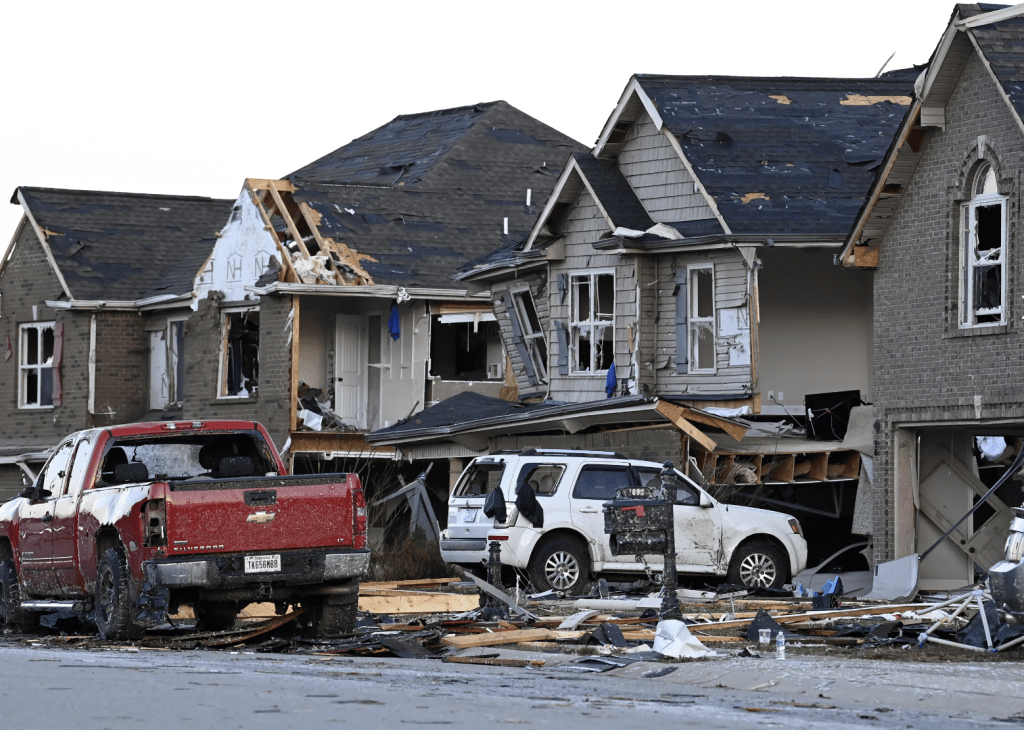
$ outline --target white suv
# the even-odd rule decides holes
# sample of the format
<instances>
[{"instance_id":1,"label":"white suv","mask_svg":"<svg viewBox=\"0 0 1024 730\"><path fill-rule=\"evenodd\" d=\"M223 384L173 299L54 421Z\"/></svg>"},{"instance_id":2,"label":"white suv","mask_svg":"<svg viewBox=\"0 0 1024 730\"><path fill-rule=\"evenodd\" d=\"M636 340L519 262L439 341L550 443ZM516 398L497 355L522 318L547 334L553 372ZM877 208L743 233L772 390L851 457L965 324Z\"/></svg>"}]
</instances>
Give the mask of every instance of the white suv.
<instances>
[{"instance_id":1,"label":"white suv","mask_svg":"<svg viewBox=\"0 0 1024 730\"><path fill-rule=\"evenodd\" d=\"M604 528L603 503L614 498L619 487L659 485L662 466L654 462L627 459L611 452L529 450L517 454L499 453L474 459L462 474L449 499L449 523L441 536L441 555L446 562L469 566L487 563L489 539L501 541L501 563L527 570L535 589L553 589L571 594L585 591L592 573L643 573L646 566L631 555L613 555ZM732 583L777 588L806 567L807 546L797 519L783 513L719 503L677 470L678 498L675 508L675 536L678 571L682 574L724 576ZM531 485L543 510L543 527L536 527L514 506L520 485ZM486 497L499 486L506 499L507 520L501 524L483 514ZM660 573L662 556L644 556L651 567Z\"/></svg>"}]
</instances>

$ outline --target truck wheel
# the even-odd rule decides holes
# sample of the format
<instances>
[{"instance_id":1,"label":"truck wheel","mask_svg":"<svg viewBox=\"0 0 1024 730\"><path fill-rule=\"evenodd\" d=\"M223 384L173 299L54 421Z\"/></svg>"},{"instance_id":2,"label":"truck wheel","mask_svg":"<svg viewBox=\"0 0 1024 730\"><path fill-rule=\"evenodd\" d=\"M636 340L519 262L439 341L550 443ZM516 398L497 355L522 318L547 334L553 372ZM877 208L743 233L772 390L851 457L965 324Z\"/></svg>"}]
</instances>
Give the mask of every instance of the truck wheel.
<instances>
[{"instance_id":1,"label":"truck wheel","mask_svg":"<svg viewBox=\"0 0 1024 730\"><path fill-rule=\"evenodd\" d=\"M116 548L109 548L102 557L99 562L95 594L95 619L101 637L110 640L121 640L141 637L144 629L133 622L133 600L128 566L122 552Z\"/></svg>"},{"instance_id":2,"label":"truck wheel","mask_svg":"<svg viewBox=\"0 0 1024 730\"><path fill-rule=\"evenodd\" d=\"M0 562L0 617L11 630L21 633L30 631L38 625L38 613L22 610L21 605L21 591L14 560L10 558Z\"/></svg>"},{"instance_id":3,"label":"truck wheel","mask_svg":"<svg viewBox=\"0 0 1024 730\"><path fill-rule=\"evenodd\" d=\"M754 540L743 545L735 551L731 561L728 576L729 582L750 587L781 588L786 581L788 570L788 562L779 548L764 540Z\"/></svg>"},{"instance_id":4,"label":"truck wheel","mask_svg":"<svg viewBox=\"0 0 1024 730\"><path fill-rule=\"evenodd\" d=\"M238 609L234 602L213 602L195 604L195 614L201 628L207 631L220 631L232 628L237 620Z\"/></svg>"},{"instance_id":5,"label":"truck wheel","mask_svg":"<svg viewBox=\"0 0 1024 730\"><path fill-rule=\"evenodd\" d=\"M354 631L357 615L357 596L343 602L331 603L339 599L328 597L324 597L310 607L307 615L308 619L308 637L315 639L329 639L340 638Z\"/></svg>"},{"instance_id":6,"label":"truck wheel","mask_svg":"<svg viewBox=\"0 0 1024 730\"><path fill-rule=\"evenodd\" d=\"M554 590L577 596L588 591L589 585L589 572L591 563L588 550L581 541L566 537L560 537L540 545L531 557L528 569L531 580L538 591Z\"/></svg>"}]
</instances>

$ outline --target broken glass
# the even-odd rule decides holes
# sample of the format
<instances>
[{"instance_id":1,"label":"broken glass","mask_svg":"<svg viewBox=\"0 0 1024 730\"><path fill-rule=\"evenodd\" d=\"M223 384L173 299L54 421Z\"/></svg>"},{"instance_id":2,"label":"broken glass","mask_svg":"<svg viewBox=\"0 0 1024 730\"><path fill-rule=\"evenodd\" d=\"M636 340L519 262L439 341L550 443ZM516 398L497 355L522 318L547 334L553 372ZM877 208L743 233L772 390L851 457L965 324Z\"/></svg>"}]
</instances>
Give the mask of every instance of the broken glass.
<instances>
[{"instance_id":1,"label":"broken glass","mask_svg":"<svg viewBox=\"0 0 1024 730\"><path fill-rule=\"evenodd\" d=\"M231 312L226 314L226 341L225 346L226 354L224 391L222 395L243 397L254 395L258 388L259 358L259 312Z\"/></svg>"}]
</instances>

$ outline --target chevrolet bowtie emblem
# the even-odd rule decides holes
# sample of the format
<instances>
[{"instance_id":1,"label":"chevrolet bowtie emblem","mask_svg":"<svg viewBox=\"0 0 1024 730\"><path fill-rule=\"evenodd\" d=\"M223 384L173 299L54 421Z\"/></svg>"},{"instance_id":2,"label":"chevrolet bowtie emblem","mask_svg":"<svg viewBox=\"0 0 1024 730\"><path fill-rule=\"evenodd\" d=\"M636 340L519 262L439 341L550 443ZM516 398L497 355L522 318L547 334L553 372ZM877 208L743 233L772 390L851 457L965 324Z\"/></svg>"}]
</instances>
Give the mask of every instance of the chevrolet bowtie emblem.
<instances>
[{"instance_id":1,"label":"chevrolet bowtie emblem","mask_svg":"<svg viewBox=\"0 0 1024 730\"><path fill-rule=\"evenodd\" d=\"M247 522L253 523L264 524L272 521L275 517L277 513L269 513L265 511L261 511L249 515L247 518Z\"/></svg>"}]
</instances>

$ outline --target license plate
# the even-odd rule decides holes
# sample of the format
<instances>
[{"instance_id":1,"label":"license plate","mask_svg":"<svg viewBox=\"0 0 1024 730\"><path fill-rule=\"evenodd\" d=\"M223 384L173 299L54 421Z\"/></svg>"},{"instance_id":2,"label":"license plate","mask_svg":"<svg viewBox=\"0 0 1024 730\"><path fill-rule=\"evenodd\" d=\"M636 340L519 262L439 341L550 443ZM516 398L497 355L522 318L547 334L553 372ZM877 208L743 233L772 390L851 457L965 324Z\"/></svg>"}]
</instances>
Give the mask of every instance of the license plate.
<instances>
[{"instance_id":1,"label":"license plate","mask_svg":"<svg viewBox=\"0 0 1024 730\"><path fill-rule=\"evenodd\" d=\"M260 555L258 556L245 556L244 561L244 573L250 573L279 572L281 569L281 559L280 555Z\"/></svg>"},{"instance_id":2,"label":"license plate","mask_svg":"<svg viewBox=\"0 0 1024 730\"><path fill-rule=\"evenodd\" d=\"M468 509L464 511L463 518L463 522L474 522L476 518L477 513L477 509Z\"/></svg>"}]
</instances>

